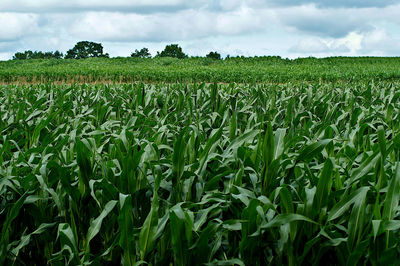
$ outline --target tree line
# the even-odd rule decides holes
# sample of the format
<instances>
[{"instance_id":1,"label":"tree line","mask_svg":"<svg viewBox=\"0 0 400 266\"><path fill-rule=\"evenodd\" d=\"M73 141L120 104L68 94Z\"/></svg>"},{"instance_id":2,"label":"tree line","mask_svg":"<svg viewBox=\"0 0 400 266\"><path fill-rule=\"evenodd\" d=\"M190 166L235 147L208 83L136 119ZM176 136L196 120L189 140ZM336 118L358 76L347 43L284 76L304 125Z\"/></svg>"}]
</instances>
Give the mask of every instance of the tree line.
<instances>
[{"instance_id":1,"label":"tree line","mask_svg":"<svg viewBox=\"0 0 400 266\"><path fill-rule=\"evenodd\" d=\"M53 52L31 51L31 50L20 52L14 53L13 60L40 59L51 59L49 58L60 59L64 58L67 59L82 59L94 57L102 57L109 58L109 54L103 52L103 47L101 43L97 43L88 41L80 41L71 49L69 49L65 55L61 52L57 51ZM165 47L163 51L157 53L154 57L170 57L182 59L184 58L188 58L188 55L184 53L181 47L177 44L170 44ZM131 57L140 58L151 58L152 56L147 47L131 52ZM221 56L217 51L212 51L205 56L208 58L219 60L223 58Z\"/></svg>"}]
</instances>

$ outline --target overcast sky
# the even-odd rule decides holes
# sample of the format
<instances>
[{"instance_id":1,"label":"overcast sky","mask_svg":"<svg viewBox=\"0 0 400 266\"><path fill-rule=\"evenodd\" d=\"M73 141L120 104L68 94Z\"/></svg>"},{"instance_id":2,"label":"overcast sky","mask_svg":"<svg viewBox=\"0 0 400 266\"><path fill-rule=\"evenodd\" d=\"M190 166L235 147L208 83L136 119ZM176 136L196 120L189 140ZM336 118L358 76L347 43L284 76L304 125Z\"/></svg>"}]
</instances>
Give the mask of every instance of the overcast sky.
<instances>
[{"instance_id":1,"label":"overcast sky","mask_svg":"<svg viewBox=\"0 0 400 266\"><path fill-rule=\"evenodd\" d=\"M207 1L193 0L67 0L0 0L0 60L9 60L16 51L33 50L49 51L58 50L64 52L73 47L76 42L83 40L101 42L106 52L113 56L129 56L133 50L148 47L153 55L164 48L165 44L178 43L188 55L204 55L213 49L224 55L278 55L289 58L311 56L321 57L338 55L349 56L367 55L380 56L400 56L400 2L392 0L264 0L211 0Z\"/></svg>"}]
</instances>

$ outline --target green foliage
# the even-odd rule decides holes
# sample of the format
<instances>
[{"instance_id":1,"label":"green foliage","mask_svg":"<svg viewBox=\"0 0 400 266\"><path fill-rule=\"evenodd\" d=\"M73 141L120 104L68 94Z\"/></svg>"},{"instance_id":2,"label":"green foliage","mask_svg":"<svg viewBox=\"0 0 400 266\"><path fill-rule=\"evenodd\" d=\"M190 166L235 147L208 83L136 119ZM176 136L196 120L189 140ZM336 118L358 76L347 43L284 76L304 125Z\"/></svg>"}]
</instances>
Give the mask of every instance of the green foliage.
<instances>
[{"instance_id":1,"label":"green foliage","mask_svg":"<svg viewBox=\"0 0 400 266\"><path fill-rule=\"evenodd\" d=\"M86 41L81 41L77 43L76 44L72 49L68 50L65 56L66 59L83 59L91 57L109 57L108 53L104 54L103 51L103 47L101 43L98 43Z\"/></svg>"},{"instance_id":2,"label":"green foliage","mask_svg":"<svg viewBox=\"0 0 400 266\"><path fill-rule=\"evenodd\" d=\"M122 265L148 264L153 265L304 265L371 265L392 264L400 255L400 204L400 82L373 82L323 83L318 81L313 83L297 82L280 84L156 83L151 84L137 83L121 85L1 85L0 94L0 232L0 265L7 265Z\"/></svg>"},{"instance_id":3,"label":"green foliage","mask_svg":"<svg viewBox=\"0 0 400 266\"><path fill-rule=\"evenodd\" d=\"M150 52L149 52L148 48L143 48L139 50L136 49L131 55L131 57L144 58L150 58L151 56Z\"/></svg>"},{"instance_id":4,"label":"green foliage","mask_svg":"<svg viewBox=\"0 0 400 266\"><path fill-rule=\"evenodd\" d=\"M36 59L51 59L49 58L59 59L63 58L63 54L62 53L58 51L53 52L49 52L35 51L33 52L29 50L27 51L14 53L13 60L17 60Z\"/></svg>"},{"instance_id":5,"label":"green foliage","mask_svg":"<svg viewBox=\"0 0 400 266\"><path fill-rule=\"evenodd\" d=\"M213 52L213 51L209 53L205 56L208 58L214 59L216 60L220 60L222 59L221 55L217 52Z\"/></svg>"},{"instance_id":6,"label":"green foliage","mask_svg":"<svg viewBox=\"0 0 400 266\"><path fill-rule=\"evenodd\" d=\"M340 83L355 82L367 80L384 81L395 81L399 79L400 58L387 58L371 57L349 58L343 57L315 59L309 58L290 60L281 58L276 56L247 58L243 57L233 57L226 60L215 60L208 58L186 58L156 57L151 59L133 58L90 58L86 60L20 60L0 61L0 81L7 82L45 82L90 83L106 82L111 83L117 82L128 83L141 81L146 82L193 82L254 83L323 82L336 82Z\"/></svg>"},{"instance_id":7,"label":"green foliage","mask_svg":"<svg viewBox=\"0 0 400 266\"><path fill-rule=\"evenodd\" d=\"M188 57L184 52L183 54L182 48L176 44L169 44L171 45L166 45L166 46L163 51L159 52L158 51L156 57L170 57L182 59Z\"/></svg>"}]
</instances>

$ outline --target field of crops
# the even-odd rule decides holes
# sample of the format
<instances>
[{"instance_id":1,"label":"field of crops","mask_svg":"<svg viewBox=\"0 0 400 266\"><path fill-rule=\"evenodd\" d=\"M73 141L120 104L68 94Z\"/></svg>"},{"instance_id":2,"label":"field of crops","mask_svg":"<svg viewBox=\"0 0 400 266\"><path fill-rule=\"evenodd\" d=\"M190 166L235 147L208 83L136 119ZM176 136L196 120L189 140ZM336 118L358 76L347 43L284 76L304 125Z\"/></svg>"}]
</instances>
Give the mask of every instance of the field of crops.
<instances>
[{"instance_id":1,"label":"field of crops","mask_svg":"<svg viewBox=\"0 0 400 266\"><path fill-rule=\"evenodd\" d=\"M400 79L400 58L370 57L338 57L315 59L317 58L299 58L294 60L284 59L277 57L260 57L248 58L240 57L223 60L215 60L208 58L196 58L180 59L168 58L149 58L145 59L135 58L93 58L82 60L67 59L21 60L0 61L0 82L7 83L37 83L50 82L59 84L70 83L127 83L139 81L149 83L170 82L222 82L226 83L235 82L241 83L262 82L273 82L282 83L302 81L319 82L334 82L368 80L394 81Z\"/></svg>"},{"instance_id":2,"label":"field of crops","mask_svg":"<svg viewBox=\"0 0 400 266\"><path fill-rule=\"evenodd\" d=\"M393 264L400 255L400 162L400 82L376 82L360 80L338 84L317 82L313 83L255 84L250 85L189 83L174 84L82 85L0 85L0 225L0 265L65 265L134 264L173 265L307 265L320 263L326 265Z\"/></svg>"}]
</instances>

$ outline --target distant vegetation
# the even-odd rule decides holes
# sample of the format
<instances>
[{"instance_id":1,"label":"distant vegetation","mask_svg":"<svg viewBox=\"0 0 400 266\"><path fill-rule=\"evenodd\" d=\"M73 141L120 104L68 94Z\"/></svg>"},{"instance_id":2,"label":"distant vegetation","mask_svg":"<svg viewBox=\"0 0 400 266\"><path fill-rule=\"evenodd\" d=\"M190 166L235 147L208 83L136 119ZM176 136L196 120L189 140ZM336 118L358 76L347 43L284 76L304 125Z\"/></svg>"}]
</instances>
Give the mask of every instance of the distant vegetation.
<instances>
[{"instance_id":1,"label":"distant vegetation","mask_svg":"<svg viewBox=\"0 0 400 266\"><path fill-rule=\"evenodd\" d=\"M328 81L332 82L341 81L354 81L366 79L381 80L396 80L400 78L400 58L388 58L366 57L355 58L337 57L320 59L312 58L302 58L293 60L281 58L277 56L247 58L243 57L230 57L223 60L217 60L202 57L181 59L168 57L144 58L133 57L123 58L90 58L83 60L64 59L60 60L53 59L23 60L0 61L0 81L7 82L36 82L44 80L51 82L117 82L128 83L137 81L150 82L222 82L226 83L233 82L241 83L256 82L275 82L279 83L296 81L313 82Z\"/></svg>"},{"instance_id":2,"label":"distant vegetation","mask_svg":"<svg viewBox=\"0 0 400 266\"><path fill-rule=\"evenodd\" d=\"M82 42L78 42L72 49L68 50L66 55L65 58L68 59L83 59L91 57L109 57L108 53L104 54L103 52L103 48L102 44L93 42L83 41Z\"/></svg>"},{"instance_id":3,"label":"distant vegetation","mask_svg":"<svg viewBox=\"0 0 400 266\"><path fill-rule=\"evenodd\" d=\"M171 45L167 45L163 51L157 53L156 57L170 57L182 59L188 57L182 50L182 48L177 45L179 44L169 44Z\"/></svg>"},{"instance_id":4,"label":"distant vegetation","mask_svg":"<svg viewBox=\"0 0 400 266\"><path fill-rule=\"evenodd\" d=\"M50 58L61 59L63 58L68 59L84 59L92 57L109 57L109 53L103 53L103 47L101 43L92 42L88 41L79 41L72 49L68 50L64 57L63 53L58 51L54 52L47 52L37 51L33 52L29 50L27 51L14 53L13 60L40 59L52 59ZM188 58L188 55L184 53L181 47L177 44L170 44L165 47L163 51L157 53L155 57L168 57L177 58L181 59ZM148 48L144 47L139 50L135 48L135 51L131 53L130 57L141 58L152 58L151 54ZM221 55L217 52L210 52L206 57L217 59L221 59Z\"/></svg>"},{"instance_id":5,"label":"distant vegetation","mask_svg":"<svg viewBox=\"0 0 400 266\"><path fill-rule=\"evenodd\" d=\"M211 52L207 54L206 57L209 58L213 59L218 60L222 59L221 55L217 52Z\"/></svg>"},{"instance_id":6,"label":"distant vegetation","mask_svg":"<svg viewBox=\"0 0 400 266\"><path fill-rule=\"evenodd\" d=\"M142 48L141 50L137 50L137 48L131 55L131 57L144 58L150 58L151 56L150 52L149 52L148 48Z\"/></svg>"},{"instance_id":7,"label":"distant vegetation","mask_svg":"<svg viewBox=\"0 0 400 266\"><path fill-rule=\"evenodd\" d=\"M59 52L60 51L50 52L35 51L27 50L29 51L21 52L17 52L13 57L14 60L36 59L48 59L52 58L59 59L63 58L63 53Z\"/></svg>"}]
</instances>

